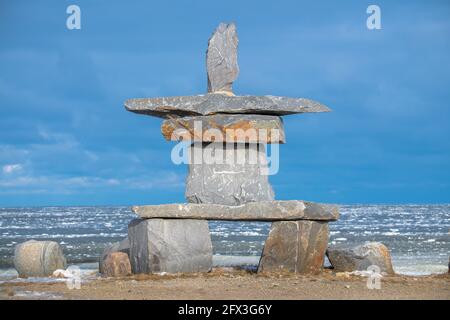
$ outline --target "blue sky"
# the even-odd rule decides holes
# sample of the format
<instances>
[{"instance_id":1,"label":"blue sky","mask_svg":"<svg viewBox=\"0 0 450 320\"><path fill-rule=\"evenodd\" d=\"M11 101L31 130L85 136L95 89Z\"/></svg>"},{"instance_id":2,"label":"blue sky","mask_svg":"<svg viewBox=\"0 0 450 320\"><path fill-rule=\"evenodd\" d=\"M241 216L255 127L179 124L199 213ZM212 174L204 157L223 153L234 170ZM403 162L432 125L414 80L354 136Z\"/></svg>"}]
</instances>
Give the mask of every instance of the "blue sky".
<instances>
[{"instance_id":1,"label":"blue sky","mask_svg":"<svg viewBox=\"0 0 450 320\"><path fill-rule=\"evenodd\" d=\"M160 132L161 120L125 112L122 104L127 98L201 94L206 91L205 52L208 38L220 21L235 21L238 30L240 75L233 88L236 94L278 95L310 98L321 102L333 109L332 113L285 116L287 143L281 147L280 172L270 178L278 199L303 199L335 203L450 203L450 5L448 1L267 1L12 1L0 0L0 206L51 205L120 205L183 202L186 166L176 166L169 160L172 144L165 141ZM66 25L66 9L71 3L81 7L81 30L67 30ZM366 8L371 3L381 7L382 30L368 30Z\"/></svg>"}]
</instances>

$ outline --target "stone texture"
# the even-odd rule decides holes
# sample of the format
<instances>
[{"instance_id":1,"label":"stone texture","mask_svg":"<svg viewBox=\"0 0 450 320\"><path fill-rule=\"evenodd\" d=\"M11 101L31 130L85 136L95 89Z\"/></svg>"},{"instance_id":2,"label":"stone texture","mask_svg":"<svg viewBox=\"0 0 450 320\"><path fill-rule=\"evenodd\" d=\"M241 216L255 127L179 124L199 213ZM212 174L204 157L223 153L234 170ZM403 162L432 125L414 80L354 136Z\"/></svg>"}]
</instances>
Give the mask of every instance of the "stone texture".
<instances>
[{"instance_id":1,"label":"stone texture","mask_svg":"<svg viewBox=\"0 0 450 320\"><path fill-rule=\"evenodd\" d=\"M131 209L141 218L166 218L189 219L222 220L266 221L289 220L306 220L333 221L339 218L338 208L336 206L319 204L297 200L279 201L275 200L273 201L252 202L237 206L231 206L212 204L172 204L139 206L135 206Z\"/></svg>"},{"instance_id":2,"label":"stone texture","mask_svg":"<svg viewBox=\"0 0 450 320\"><path fill-rule=\"evenodd\" d=\"M126 254L129 255L129 249L130 247L128 237L126 237L126 238L119 242L114 243L110 246L105 248L99 260L99 272L102 273L104 272L103 267L104 260L105 260L108 254L116 252L121 252Z\"/></svg>"},{"instance_id":3,"label":"stone texture","mask_svg":"<svg viewBox=\"0 0 450 320\"><path fill-rule=\"evenodd\" d=\"M309 273L316 274L322 271L324 261L325 253L327 247L329 234L327 222L309 221L282 221L273 223L264 247L258 268L258 272L271 272L286 271L298 273Z\"/></svg>"},{"instance_id":4,"label":"stone texture","mask_svg":"<svg viewBox=\"0 0 450 320\"><path fill-rule=\"evenodd\" d=\"M17 245L15 246L14 264L15 268L19 274L19 277L42 277L51 276L56 269L65 269L67 264L61 248L57 242L51 241L39 241L31 240Z\"/></svg>"},{"instance_id":5,"label":"stone texture","mask_svg":"<svg viewBox=\"0 0 450 320\"><path fill-rule=\"evenodd\" d=\"M189 116L210 115L220 113L243 114L251 114L284 115L313 112L327 112L331 111L329 108L315 101L302 98L294 98L271 96L229 96L222 94L205 94L207 95L166 97L154 98L144 98L130 99L125 102L125 108L131 112L165 118L169 116Z\"/></svg>"},{"instance_id":6,"label":"stone texture","mask_svg":"<svg viewBox=\"0 0 450 320\"><path fill-rule=\"evenodd\" d=\"M239 69L237 61L237 55L238 39L235 26L233 23L227 24L221 22L208 41L208 48L206 54L206 60L208 80L208 92L232 92L232 84L237 78L239 73Z\"/></svg>"},{"instance_id":7,"label":"stone texture","mask_svg":"<svg viewBox=\"0 0 450 320\"><path fill-rule=\"evenodd\" d=\"M169 273L190 272L208 272L212 266L212 245L209 230L208 222L204 220L176 219L136 219L129 223L128 234L130 242L130 260L133 273L152 273L165 272Z\"/></svg>"},{"instance_id":8,"label":"stone texture","mask_svg":"<svg viewBox=\"0 0 450 320\"><path fill-rule=\"evenodd\" d=\"M121 252L112 252L107 254L105 258L102 263L103 266L102 269L103 270L102 275L106 277L122 277L127 276L132 274L130 261L128 254Z\"/></svg>"},{"instance_id":9,"label":"stone texture","mask_svg":"<svg viewBox=\"0 0 450 320\"><path fill-rule=\"evenodd\" d=\"M222 143L212 143L208 144L198 143L193 143L189 150L190 157L189 172L186 181L186 190L185 195L189 203L210 203L228 205L240 205L247 202L264 201L269 201L274 199L274 193L268 179L267 170L268 170L265 150L263 145L253 144L234 144L233 148L225 149L230 146ZM212 155L209 158L204 156L208 154ZM231 161L226 161L228 156ZM217 164L216 160L222 163Z\"/></svg>"},{"instance_id":10,"label":"stone texture","mask_svg":"<svg viewBox=\"0 0 450 320\"><path fill-rule=\"evenodd\" d=\"M391 257L388 249L384 244L377 242L369 242L362 245L350 248L336 246L327 248L327 256L331 264L336 272L366 271L369 266L374 265L378 266L382 272L389 274L393 274L394 272L391 261Z\"/></svg>"},{"instance_id":11,"label":"stone texture","mask_svg":"<svg viewBox=\"0 0 450 320\"><path fill-rule=\"evenodd\" d=\"M285 134L282 120L279 116L261 115L225 114L217 114L209 116L177 117L170 118L162 122L161 131L166 140L178 141L215 142L248 143L285 143Z\"/></svg>"}]
</instances>

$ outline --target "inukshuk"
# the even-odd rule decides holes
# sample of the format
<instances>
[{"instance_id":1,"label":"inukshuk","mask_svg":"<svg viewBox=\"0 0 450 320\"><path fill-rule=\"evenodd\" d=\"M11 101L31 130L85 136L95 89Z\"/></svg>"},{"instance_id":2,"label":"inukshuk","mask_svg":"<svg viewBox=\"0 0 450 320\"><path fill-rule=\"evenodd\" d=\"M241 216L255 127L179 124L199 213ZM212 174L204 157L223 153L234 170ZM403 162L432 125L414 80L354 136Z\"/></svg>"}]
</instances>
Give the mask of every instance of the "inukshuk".
<instances>
[{"instance_id":1,"label":"inukshuk","mask_svg":"<svg viewBox=\"0 0 450 320\"><path fill-rule=\"evenodd\" d=\"M181 140L189 142L189 169L185 193L188 203L160 205L137 206L132 209L140 217L131 222L128 229L130 244L130 260L134 273L170 272L190 272L209 271L212 266L212 245L207 220L272 221L272 227L265 243L258 270L263 271L287 270L292 272L315 273L321 270L328 241L328 222L337 219L339 215L336 207L298 200L274 201L274 193L268 179L268 166L265 144L277 144L286 142L281 116L299 113L331 111L326 107L309 99L268 96L235 96L232 90L232 84L238 76L237 52L238 42L235 25L221 23L209 39L206 55L208 93L204 95L156 98L129 99L125 103L126 109L131 112L163 118L162 133L167 140Z\"/></svg>"}]
</instances>

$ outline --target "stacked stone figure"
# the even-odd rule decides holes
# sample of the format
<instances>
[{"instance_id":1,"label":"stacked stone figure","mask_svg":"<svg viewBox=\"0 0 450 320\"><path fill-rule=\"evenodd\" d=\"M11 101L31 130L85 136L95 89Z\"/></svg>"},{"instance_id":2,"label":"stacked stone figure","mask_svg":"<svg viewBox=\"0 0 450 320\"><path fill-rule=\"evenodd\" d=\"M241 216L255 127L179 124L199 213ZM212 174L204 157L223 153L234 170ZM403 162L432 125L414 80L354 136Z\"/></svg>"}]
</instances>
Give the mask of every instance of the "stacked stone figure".
<instances>
[{"instance_id":1,"label":"stacked stone figure","mask_svg":"<svg viewBox=\"0 0 450 320\"><path fill-rule=\"evenodd\" d=\"M206 55L208 93L204 95L155 98L129 99L125 103L126 109L131 112L164 118L161 129L163 136L168 140L189 142L189 148L187 152L189 169L185 193L188 203L181 204L154 205L133 207L133 211L140 217L129 224L130 257L133 273L173 272L197 272L210 270L212 266L212 246L207 220L273 221L272 227L264 247L258 270L263 271L285 270L302 273L315 273L321 270L328 241L328 222L338 219L339 214L336 207L297 200L276 201L268 177L270 170L266 152L266 145L285 143L285 135L281 116L299 113L331 111L326 107L309 99L268 96L235 96L231 87L239 73L237 58L238 39L235 25L221 23L209 39Z\"/></svg>"}]
</instances>

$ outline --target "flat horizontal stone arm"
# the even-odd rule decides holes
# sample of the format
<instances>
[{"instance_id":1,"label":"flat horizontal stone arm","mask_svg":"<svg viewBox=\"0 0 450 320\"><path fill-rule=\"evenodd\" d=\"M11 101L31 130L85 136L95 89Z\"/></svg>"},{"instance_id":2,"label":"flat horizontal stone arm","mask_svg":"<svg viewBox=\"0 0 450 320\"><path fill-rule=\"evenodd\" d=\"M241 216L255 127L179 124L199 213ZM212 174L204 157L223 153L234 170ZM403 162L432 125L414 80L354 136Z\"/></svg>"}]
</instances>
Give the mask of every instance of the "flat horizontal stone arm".
<instances>
[{"instance_id":1,"label":"flat horizontal stone arm","mask_svg":"<svg viewBox=\"0 0 450 320\"><path fill-rule=\"evenodd\" d=\"M297 200L279 201L273 201L250 202L243 205L236 206L232 206L212 204L172 204L156 205L136 206L132 207L133 212L142 218L161 218L221 220L265 221L305 220L332 221L338 220L339 216L338 207L331 205L325 205Z\"/></svg>"},{"instance_id":2,"label":"flat horizontal stone arm","mask_svg":"<svg viewBox=\"0 0 450 320\"><path fill-rule=\"evenodd\" d=\"M176 117L165 120L161 127L161 131L166 140L178 141L215 142L248 143L285 143L285 136L282 119L277 116L265 115L221 114L216 115L187 117Z\"/></svg>"},{"instance_id":3,"label":"flat horizontal stone arm","mask_svg":"<svg viewBox=\"0 0 450 320\"><path fill-rule=\"evenodd\" d=\"M158 98L138 98L125 101L125 108L131 112L165 118L169 115L182 116L210 115L220 113L247 114L287 115L292 114L314 112L312 113L332 111L327 107L310 99L269 96L229 96L221 94L207 94L205 95L168 97Z\"/></svg>"}]
</instances>

